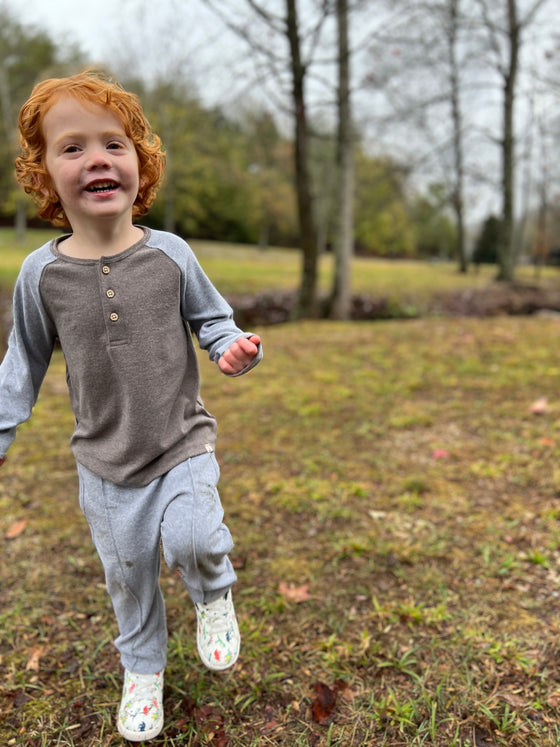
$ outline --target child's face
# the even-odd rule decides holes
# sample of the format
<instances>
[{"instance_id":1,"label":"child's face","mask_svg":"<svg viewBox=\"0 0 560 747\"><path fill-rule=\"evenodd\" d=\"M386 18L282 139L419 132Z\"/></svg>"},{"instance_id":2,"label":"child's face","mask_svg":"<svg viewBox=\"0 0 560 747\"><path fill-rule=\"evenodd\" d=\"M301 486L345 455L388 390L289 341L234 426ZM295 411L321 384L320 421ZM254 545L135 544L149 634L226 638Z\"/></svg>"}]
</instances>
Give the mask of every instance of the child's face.
<instances>
[{"instance_id":1,"label":"child's face","mask_svg":"<svg viewBox=\"0 0 560 747\"><path fill-rule=\"evenodd\" d=\"M137 153L132 142L127 136L118 117L109 110L96 104L84 106L75 98L69 96L60 99L51 107L44 117L42 129L46 144L46 155L45 160L47 171L74 233L99 221L132 221L132 207L137 196L139 187L139 170Z\"/></svg>"}]
</instances>

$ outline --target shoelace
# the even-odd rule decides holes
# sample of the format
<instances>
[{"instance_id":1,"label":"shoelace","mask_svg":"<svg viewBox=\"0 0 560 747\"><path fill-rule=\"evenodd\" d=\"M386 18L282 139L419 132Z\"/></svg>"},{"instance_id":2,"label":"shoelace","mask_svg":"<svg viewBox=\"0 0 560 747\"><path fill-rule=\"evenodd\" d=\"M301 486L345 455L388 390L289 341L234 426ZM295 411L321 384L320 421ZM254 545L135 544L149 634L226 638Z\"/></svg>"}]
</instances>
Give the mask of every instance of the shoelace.
<instances>
[{"instance_id":1,"label":"shoelace","mask_svg":"<svg viewBox=\"0 0 560 747\"><path fill-rule=\"evenodd\" d=\"M229 606L228 602L224 597L212 603L211 606L207 605L203 605L207 624L212 630L213 634L224 633L229 629L229 623L228 619L229 613Z\"/></svg>"},{"instance_id":2,"label":"shoelace","mask_svg":"<svg viewBox=\"0 0 560 747\"><path fill-rule=\"evenodd\" d=\"M130 696L137 700L141 699L152 700L154 699L158 691L157 682L152 675L145 675L135 674L129 678L127 691ZM130 689L133 684L136 687L131 691Z\"/></svg>"}]
</instances>

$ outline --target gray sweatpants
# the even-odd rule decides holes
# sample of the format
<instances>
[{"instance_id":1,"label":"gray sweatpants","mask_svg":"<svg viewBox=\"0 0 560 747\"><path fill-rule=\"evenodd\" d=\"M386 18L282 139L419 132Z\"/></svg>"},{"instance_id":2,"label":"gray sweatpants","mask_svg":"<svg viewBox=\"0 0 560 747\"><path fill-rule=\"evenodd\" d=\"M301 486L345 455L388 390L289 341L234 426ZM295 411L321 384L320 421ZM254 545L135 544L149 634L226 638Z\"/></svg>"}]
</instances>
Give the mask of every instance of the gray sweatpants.
<instances>
[{"instance_id":1,"label":"gray sweatpants","mask_svg":"<svg viewBox=\"0 0 560 747\"><path fill-rule=\"evenodd\" d=\"M226 592L237 578L227 555L234 545L229 531L223 523L223 511L217 489L219 466L213 453L206 453L187 460L145 487L137 488L116 485L98 476L79 463L80 505L89 524L94 542L105 571L106 582L118 623L119 635L115 641L123 666L132 671L145 674L161 671L166 663L167 637L165 606L159 582L162 543L165 561L172 570L178 570L193 602L211 602Z\"/></svg>"}]
</instances>

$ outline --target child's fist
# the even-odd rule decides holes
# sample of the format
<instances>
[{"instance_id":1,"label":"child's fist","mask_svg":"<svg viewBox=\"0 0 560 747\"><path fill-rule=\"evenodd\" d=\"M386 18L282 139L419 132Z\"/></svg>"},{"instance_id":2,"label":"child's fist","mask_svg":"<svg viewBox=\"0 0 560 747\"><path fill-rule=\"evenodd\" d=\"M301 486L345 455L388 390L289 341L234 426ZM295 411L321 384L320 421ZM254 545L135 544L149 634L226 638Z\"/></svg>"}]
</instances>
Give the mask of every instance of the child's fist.
<instances>
[{"instance_id":1,"label":"child's fist","mask_svg":"<svg viewBox=\"0 0 560 747\"><path fill-rule=\"evenodd\" d=\"M218 362L219 367L225 374L232 375L239 373L248 366L258 353L258 346L260 342L260 336L254 335L249 338L241 337L228 348Z\"/></svg>"}]
</instances>

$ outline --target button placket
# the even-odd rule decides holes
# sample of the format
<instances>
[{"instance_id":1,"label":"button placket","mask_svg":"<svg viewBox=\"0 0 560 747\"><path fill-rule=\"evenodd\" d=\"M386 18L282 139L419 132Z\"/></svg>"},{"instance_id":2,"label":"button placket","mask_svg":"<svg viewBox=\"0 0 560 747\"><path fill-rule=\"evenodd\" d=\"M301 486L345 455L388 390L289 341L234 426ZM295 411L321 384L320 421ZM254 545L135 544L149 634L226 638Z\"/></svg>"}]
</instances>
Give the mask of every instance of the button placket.
<instances>
[{"instance_id":1,"label":"button placket","mask_svg":"<svg viewBox=\"0 0 560 747\"><path fill-rule=\"evenodd\" d=\"M106 328L110 344L121 344L127 341L126 325L123 321L120 306L117 301L118 294L115 288L115 278L111 276L112 270L111 266L104 263L101 267L101 278L102 304L106 321Z\"/></svg>"}]
</instances>

